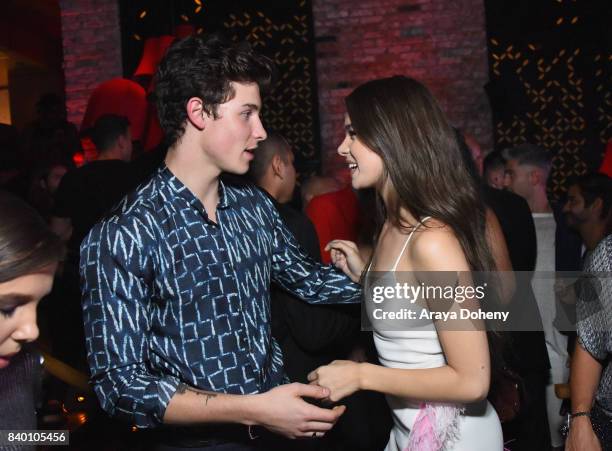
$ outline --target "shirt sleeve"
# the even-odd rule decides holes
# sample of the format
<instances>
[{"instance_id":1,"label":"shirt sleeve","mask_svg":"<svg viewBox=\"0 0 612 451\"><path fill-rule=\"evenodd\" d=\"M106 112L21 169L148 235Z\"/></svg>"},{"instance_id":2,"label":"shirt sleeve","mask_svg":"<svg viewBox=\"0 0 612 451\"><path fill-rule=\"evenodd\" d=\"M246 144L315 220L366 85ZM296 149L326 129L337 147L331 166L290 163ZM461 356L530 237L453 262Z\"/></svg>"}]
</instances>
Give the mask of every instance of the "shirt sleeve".
<instances>
[{"instance_id":1,"label":"shirt sleeve","mask_svg":"<svg viewBox=\"0 0 612 451\"><path fill-rule=\"evenodd\" d=\"M109 220L96 225L82 243L80 268L82 289L85 337L92 382L102 407L109 415L142 428L154 427L162 423L166 407L180 384L179 378L168 375L154 374L148 369L150 318L149 304L153 285L153 262L150 254L152 247L145 244L147 233L135 219L122 219L123 224Z\"/></svg>"},{"instance_id":2,"label":"shirt sleeve","mask_svg":"<svg viewBox=\"0 0 612 451\"><path fill-rule=\"evenodd\" d=\"M601 243L586 260L583 274L579 281L577 308L577 331L580 342L585 350L591 354L594 358L602 361L606 359L611 350L610 346L612 342L611 334L612 322L612 271L610 255L606 252L606 243ZM612 239L608 242L612 244Z\"/></svg>"},{"instance_id":3,"label":"shirt sleeve","mask_svg":"<svg viewBox=\"0 0 612 451\"><path fill-rule=\"evenodd\" d=\"M300 248L292 234L287 228L274 207L266 199L265 201L268 205L273 224L273 231L272 244L273 248L272 269L272 279L284 288L308 303L355 303L360 301L361 289L359 285L353 282L343 273L330 265L323 265L313 260Z\"/></svg>"}]
</instances>

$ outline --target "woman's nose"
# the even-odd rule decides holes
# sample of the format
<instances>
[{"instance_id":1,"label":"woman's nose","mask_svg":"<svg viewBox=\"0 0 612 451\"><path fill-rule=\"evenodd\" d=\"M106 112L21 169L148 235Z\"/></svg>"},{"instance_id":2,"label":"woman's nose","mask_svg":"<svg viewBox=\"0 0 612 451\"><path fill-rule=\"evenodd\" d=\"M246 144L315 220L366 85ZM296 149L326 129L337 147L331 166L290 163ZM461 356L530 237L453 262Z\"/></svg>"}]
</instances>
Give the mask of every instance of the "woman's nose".
<instances>
[{"instance_id":1,"label":"woman's nose","mask_svg":"<svg viewBox=\"0 0 612 451\"><path fill-rule=\"evenodd\" d=\"M18 325L11 337L17 341L30 342L37 339L39 335L39 331L36 320L37 320L36 309L35 305L29 306L24 306L25 310L22 314Z\"/></svg>"}]
</instances>

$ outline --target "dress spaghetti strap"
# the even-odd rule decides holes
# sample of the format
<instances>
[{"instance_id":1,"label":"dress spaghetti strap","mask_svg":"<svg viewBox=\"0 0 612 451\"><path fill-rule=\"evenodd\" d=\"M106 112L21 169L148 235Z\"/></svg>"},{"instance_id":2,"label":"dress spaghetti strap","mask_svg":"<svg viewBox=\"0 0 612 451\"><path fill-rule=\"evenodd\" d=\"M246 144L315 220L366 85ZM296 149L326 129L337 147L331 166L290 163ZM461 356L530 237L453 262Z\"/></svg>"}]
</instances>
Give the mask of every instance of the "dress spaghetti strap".
<instances>
[{"instance_id":1,"label":"dress spaghetti strap","mask_svg":"<svg viewBox=\"0 0 612 451\"><path fill-rule=\"evenodd\" d=\"M413 229L410 233L405 242L398 256L394 265L391 270L392 271L396 271L398 265L404 252L408 245L415 231L428 220L432 217L428 216L419 221L419 222Z\"/></svg>"}]
</instances>

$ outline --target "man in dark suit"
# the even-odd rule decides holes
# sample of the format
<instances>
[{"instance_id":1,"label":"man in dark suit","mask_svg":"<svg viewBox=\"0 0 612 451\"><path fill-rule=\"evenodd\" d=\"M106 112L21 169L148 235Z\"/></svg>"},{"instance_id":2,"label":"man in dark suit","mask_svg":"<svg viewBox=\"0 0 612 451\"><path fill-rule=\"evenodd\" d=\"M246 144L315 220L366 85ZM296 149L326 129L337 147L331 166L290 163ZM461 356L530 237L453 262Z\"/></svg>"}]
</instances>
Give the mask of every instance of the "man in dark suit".
<instances>
[{"instance_id":1,"label":"man in dark suit","mask_svg":"<svg viewBox=\"0 0 612 451\"><path fill-rule=\"evenodd\" d=\"M345 358L357 340L360 322L359 306L320 305L310 305L296 298L273 284L271 289L272 333L283 350L284 369L291 382L308 383L306 375L315 369L336 359ZM305 214L289 206L295 186L296 172L293 164L294 156L290 146L282 136L269 132L267 138L259 144L250 165L249 174L253 181L271 197L281 217L300 245L315 260L321 260L318 238L314 226ZM348 409L331 432L322 440L291 443L292 448L308 450L361 450L382 449L388 439L390 420L386 403L383 396L368 392L359 392L343 400Z\"/></svg>"}]
</instances>

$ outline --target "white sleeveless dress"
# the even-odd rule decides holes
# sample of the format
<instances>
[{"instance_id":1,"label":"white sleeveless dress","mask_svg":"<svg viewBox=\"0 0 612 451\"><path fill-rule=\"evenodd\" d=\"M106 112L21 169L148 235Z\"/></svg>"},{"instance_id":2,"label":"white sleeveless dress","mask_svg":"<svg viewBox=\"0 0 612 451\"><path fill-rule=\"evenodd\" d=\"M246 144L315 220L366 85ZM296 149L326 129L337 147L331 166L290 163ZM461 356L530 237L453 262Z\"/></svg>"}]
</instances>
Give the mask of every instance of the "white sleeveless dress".
<instances>
[{"instance_id":1,"label":"white sleeveless dress","mask_svg":"<svg viewBox=\"0 0 612 451\"><path fill-rule=\"evenodd\" d=\"M410 324L411 320L406 319L406 330L396 331L387 331L377 330L374 324L374 340L380 362L385 367L405 369L415 369L436 368L446 365L445 357L434 326L423 328L422 321L415 321L414 328ZM489 402L485 400L478 403L457 407L465 407L465 412L459 416L458 438L443 449L449 451L503 451L503 437L499 418ZM409 435L419 411L421 402L387 395L387 400L390 407L394 423L385 451L420 451L416 449L408 449ZM430 218L425 218L409 235L389 275L392 276L413 234L421 224Z\"/></svg>"}]
</instances>

